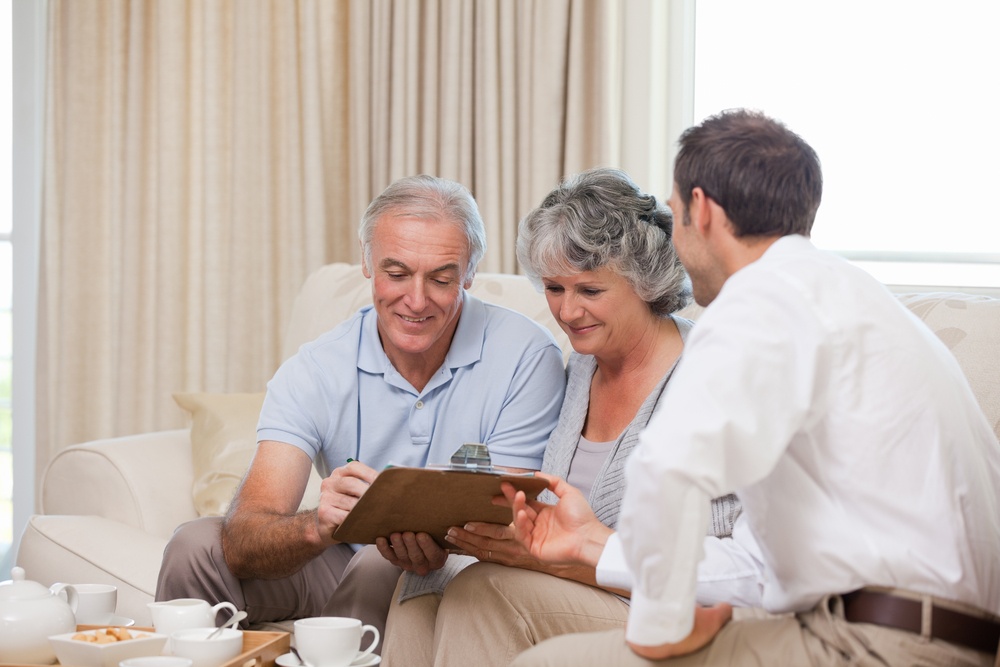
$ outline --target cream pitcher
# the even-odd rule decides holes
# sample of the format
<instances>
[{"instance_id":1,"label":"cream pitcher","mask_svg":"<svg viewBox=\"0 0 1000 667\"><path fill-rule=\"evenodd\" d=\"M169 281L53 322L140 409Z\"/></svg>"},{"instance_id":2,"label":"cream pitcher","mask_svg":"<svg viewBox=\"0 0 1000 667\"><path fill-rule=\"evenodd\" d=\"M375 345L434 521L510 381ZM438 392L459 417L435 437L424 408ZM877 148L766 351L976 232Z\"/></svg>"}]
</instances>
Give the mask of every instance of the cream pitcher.
<instances>
[{"instance_id":1,"label":"cream pitcher","mask_svg":"<svg viewBox=\"0 0 1000 667\"><path fill-rule=\"evenodd\" d=\"M148 603L155 631L170 636L174 631L191 628L216 627L216 613L223 609L229 609L234 616L238 610L233 603L227 601L221 602L213 606L204 600L192 598L180 598L171 600Z\"/></svg>"}]
</instances>

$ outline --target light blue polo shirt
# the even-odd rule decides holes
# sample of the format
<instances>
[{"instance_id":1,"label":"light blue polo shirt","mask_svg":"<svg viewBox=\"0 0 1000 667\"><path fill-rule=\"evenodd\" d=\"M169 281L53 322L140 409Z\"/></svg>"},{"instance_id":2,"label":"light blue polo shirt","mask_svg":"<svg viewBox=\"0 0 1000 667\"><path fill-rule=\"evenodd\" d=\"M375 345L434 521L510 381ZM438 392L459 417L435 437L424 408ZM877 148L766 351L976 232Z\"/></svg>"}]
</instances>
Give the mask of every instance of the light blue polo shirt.
<instances>
[{"instance_id":1,"label":"light blue polo shirt","mask_svg":"<svg viewBox=\"0 0 1000 667\"><path fill-rule=\"evenodd\" d=\"M452 453L465 442L487 443L494 465L539 469L548 436L556 424L564 393L565 379L562 352L547 329L513 310L481 301L466 292L458 325L444 363L420 393L396 371L381 347L375 309L368 305L344 323L304 346L281 366L268 385L257 431L258 441L271 440L292 444L310 455L323 477L352 457L379 471L388 464L414 466L449 462Z\"/></svg>"}]
</instances>

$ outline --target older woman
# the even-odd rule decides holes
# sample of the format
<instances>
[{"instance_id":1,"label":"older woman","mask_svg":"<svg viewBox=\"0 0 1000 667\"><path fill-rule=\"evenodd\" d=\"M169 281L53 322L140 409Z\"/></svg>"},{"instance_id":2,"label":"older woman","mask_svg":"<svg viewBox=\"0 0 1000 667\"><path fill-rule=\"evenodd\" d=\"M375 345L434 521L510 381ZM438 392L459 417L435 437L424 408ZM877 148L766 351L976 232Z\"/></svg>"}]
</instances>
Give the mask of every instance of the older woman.
<instances>
[{"instance_id":1,"label":"older woman","mask_svg":"<svg viewBox=\"0 0 1000 667\"><path fill-rule=\"evenodd\" d=\"M671 243L672 219L668 209L638 188L624 172L600 168L577 175L556 188L519 224L517 258L532 281L544 290L551 311L574 348L567 367L568 384L557 427L549 438L542 471L563 477L586 495L599 518L612 528L617 522L623 490L623 466L658 402L679 359L692 322L673 314L689 301L688 280ZM629 612L625 593L597 587L594 570L568 569L537 561L514 539L509 526L475 523L452 529L448 539L456 547L481 561L461 570L440 594L396 597L390 612L382 655L387 665L507 665L518 653L545 638L559 634L623 627ZM754 556L730 538L740 508L734 495L713 500L713 525L707 528L706 561L701 594L705 602L721 600L750 605L757 603L757 570ZM405 593L408 575L402 578L396 592Z\"/></svg>"}]
</instances>

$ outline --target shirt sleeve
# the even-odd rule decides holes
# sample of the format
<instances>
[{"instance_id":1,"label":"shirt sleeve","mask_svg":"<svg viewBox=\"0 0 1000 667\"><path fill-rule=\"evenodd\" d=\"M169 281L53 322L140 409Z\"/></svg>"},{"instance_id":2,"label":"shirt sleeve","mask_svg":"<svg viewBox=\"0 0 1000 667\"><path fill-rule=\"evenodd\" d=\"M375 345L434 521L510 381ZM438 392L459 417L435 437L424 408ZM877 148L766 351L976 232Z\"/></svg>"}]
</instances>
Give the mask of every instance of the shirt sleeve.
<instances>
[{"instance_id":1,"label":"shirt sleeve","mask_svg":"<svg viewBox=\"0 0 1000 667\"><path fill-rule=\"evenodd\" d=\"M611 534L603 550L596 569L596 581L599 585L620 590L632 591L633 585L633 579L625 559L620 538L617 532Z\"/></svg>"},{"instance_id":2,"label":"shirt sleeve","mask_svg":"<svg viewBox=\"0 0 1000 667\"><path fill-rule=\"evenodd\" d=\"M709 607L723 601L739 607L760 607L763 578L763 565L759 549L747 526L745 517L742 513L736 520L731 537L720 538L708 537L704 540L704 559L698 564L696 602Z\"/></svg>"},{"instance_id":3,"label":"shirt sleeve","mask_svg":"<svg viewBox=\"0 0 1000 667\"><path fill-rule=\"evenodd\" d=\"M518 366L509 386L508 396L493 430L487 440L493 465L533 469L540 469L546 443L557 422L565 390L565 371L561 350L553 343L526 355Z\"/></svg>"},{"instance_id":4,"label":"shirt sleeve","mask_svg":"<svg viewBox=\"0 0 1000 667\"><path fill-rule=\"evenodd\" d=\"M681 641L691 632L698 589L698 566L707 554L709 563L733 564L733 554L706 551L704 533L709 516L709 500L755 483L771 472L808 414L813 399L816 362L817 320L799 294L771 276L763 280L742 278L731 291L729 282L692 332L682 360L657 411L651 419L627 465L627 483L619 527L625 557L633 574L632 606L625 637L634 644L654 646Z\"/></svg>"},{"instance_id":5,"label":"shirt sleeve","mask_svg":"<svg viewBox=\"0 0 1000 667\"><path fill-rule=\"evenodd\" d=\"M761 588L763 573L759 550L746 524L745 518L741 515L735 523L732 537L720 538L709 536L704 539L705 558L698 564L696 601L701 605L713 605L723 601L741 607L759 607L761 603ZM596 579L599 585L617 589L631 591L634 583L632 575L628 568L620 537L616 532L609 537L597 566Z\"/></svg>"}]
</instances>

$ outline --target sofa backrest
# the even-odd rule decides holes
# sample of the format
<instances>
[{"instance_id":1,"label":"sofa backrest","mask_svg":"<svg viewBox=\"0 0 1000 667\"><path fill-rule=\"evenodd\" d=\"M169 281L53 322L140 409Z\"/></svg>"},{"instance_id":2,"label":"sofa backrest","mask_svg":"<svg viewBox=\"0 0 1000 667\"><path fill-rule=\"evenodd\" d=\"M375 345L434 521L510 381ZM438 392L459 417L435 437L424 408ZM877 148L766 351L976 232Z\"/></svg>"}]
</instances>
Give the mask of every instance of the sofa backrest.
<instances>
[{"instance_id":1,"label":"sofa backrest","mask_svg":"<svg viewBox=\"0 0 1000 667\"><path fill-rule=\"evenodd\" d=\"M1000 440L1000 299L982 295L938 291L897 294L898 298L934 331L955 355L996 435ZM283 344L283 358L291 357L300 345L317 337L371 302L371 289L358 264L334 263L322 267L309 276L296 298ZM469 292L480 298L518 311L546 326L553 334L567 358L571 348L568 339L549 312L544 295L536 291L526 276L494 273L478 273ZM680 312L685 316L696 320L702 309L693 304Z\"/></svg>"},{"instance_id":2,"label":"sofa backrest","mask_svg":"<svg viewBox=\"0 0 1000 667\"><path fill-rule=\"evenodd\" d=\"M972 389L996 436L1000 441L1000 299L982 295L975 295L958 292L923 292L919 293L901 293L896 296L940 338L955 356L966 376Z\"/></svg>"}]
</instances>

